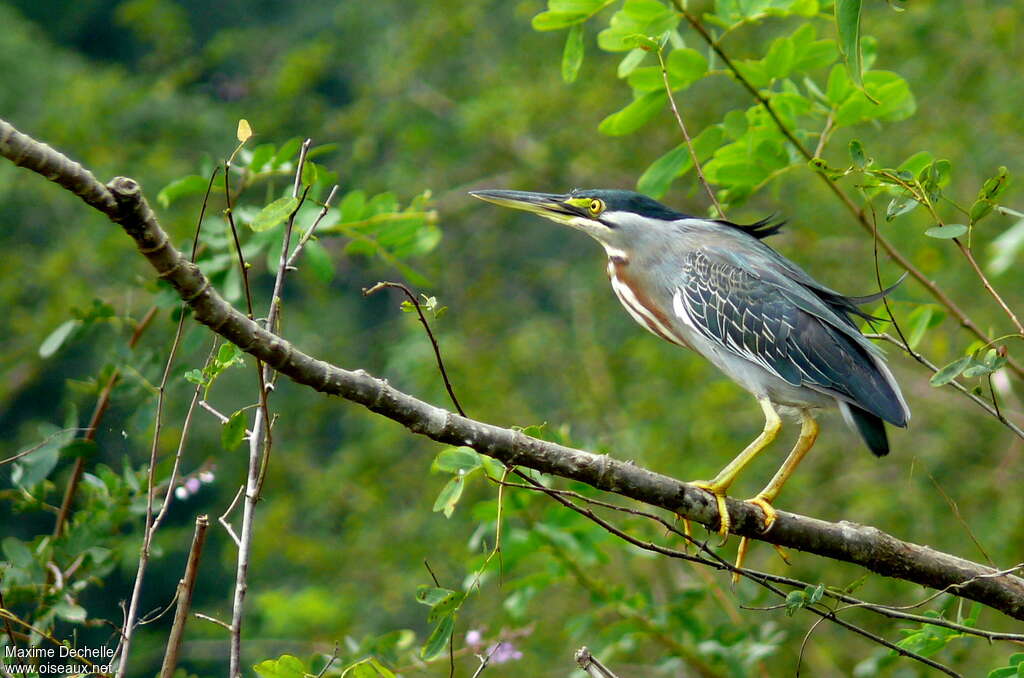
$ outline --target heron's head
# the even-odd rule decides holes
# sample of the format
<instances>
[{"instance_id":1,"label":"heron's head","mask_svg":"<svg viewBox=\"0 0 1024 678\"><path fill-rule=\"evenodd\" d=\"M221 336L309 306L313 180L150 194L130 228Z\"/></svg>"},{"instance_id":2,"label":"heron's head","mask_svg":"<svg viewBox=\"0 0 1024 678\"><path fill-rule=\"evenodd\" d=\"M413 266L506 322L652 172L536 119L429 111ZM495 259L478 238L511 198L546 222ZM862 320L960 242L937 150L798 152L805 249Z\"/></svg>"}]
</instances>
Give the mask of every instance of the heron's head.
<instances>
[{"instance_id":1,"label":"heron's head","mask_svg":"<svg viewBox=\"0 0 1024 678\"><path fill-rule=\"evenodd\" d=\"M579 189L565 194L554 194L501 190L486 190L470 192L474 197L499 205L531 212L555 222L585 232L603 245L610 256L620 253L628 257L634 250L651 237L672 228L672 223L687 216L668 207L649 197L632 191L599 189Z\"/></svg>"}]
</instances>

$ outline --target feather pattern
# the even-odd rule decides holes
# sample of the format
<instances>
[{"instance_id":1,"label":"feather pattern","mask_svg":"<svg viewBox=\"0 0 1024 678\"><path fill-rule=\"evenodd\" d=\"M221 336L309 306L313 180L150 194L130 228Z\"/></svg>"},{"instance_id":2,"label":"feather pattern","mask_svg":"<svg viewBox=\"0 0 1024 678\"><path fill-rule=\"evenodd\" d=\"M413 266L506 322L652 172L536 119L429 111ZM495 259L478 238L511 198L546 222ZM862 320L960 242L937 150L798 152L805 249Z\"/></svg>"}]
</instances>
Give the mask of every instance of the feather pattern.
<instances>
[{"instance_id":1,"label":"feather pattern","mask_svg":"<svg viewBox=\"0 0 1024 678\"><path fill-rule=\"evenodd\" d=\"M810 286L797 275L772 276L768 270L742 268L713 249L699 248L686 251L677 301L677 316L685 315L688 324L710 342L761 367L793 386L802 386L837 397L866 412L897 425L906 425L905 407L887 372L879 367L876 347L861 336L849 316L847 307L834 299L845 298L816 284Z\"/></svg>"}]
</instances>

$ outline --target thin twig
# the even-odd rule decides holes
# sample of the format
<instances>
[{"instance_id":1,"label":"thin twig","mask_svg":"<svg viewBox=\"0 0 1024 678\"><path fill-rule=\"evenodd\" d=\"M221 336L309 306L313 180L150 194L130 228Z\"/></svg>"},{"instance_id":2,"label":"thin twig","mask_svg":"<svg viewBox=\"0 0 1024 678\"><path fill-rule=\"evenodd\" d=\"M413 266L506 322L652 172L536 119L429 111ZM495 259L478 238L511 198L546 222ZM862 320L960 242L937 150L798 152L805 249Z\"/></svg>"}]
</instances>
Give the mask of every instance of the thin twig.
<instances>
[{"instance_id":1,"label":"thin twig","mask_svg":"<svg viewBox=\"0 0 1024 678\"><path fill-rule=\"evenodd\" d=\"M438 344L425 317L420 304L414 293L406 285L399 283L386 281L379 282L370 288L363 288L363 296L369 296L384 288L393 288L401 290L411 302L416 310L420 321L424 328L432 345L439 370L449 396L460 415L467 416L456 396L447 374Z\"/></svg>"},{"instance_id":2,"label":"thin twig","mask_svg":"<svg viewBox=\"0 0 1024 678\"><path fill-rule=\"evenodd\" d=\"M308 241L314 234L319 225L328 212L332 202L339 188L339 185L334 185L323 205L321 210L307 231L303 234L286 262L286 270L292 270L295 262Z\"/></svg>"},{"instance_id":3,"label":"thin twig","mask_svg":"<svg viewBox=\"0 0 1024 678\"><path fill-rule=\"evenodd\" d=\"M801 590L808 588L809 583L788 577L734 566L708 547L706 542L696 540L657 515L591 498L574 491L547 487L520 473L530 484L503 483L508 486L542 492L554 498L567 507L588 518L616 536L638 547L665 555L737 574L755 581L773 582ZM591 512L574 505L560 497L571 497L598 506L647 518L659 523L709 556L711 560L643 541L598 518ZM936 592L922 601L906 606L891 606L872 603L829 589L823 591L824 596L846 603L850 607L862 608L886 617L924 624L931 624L989 640L1001 640L1024 643L1024 634L1005 633L985 630L960 624L939 618L907 613L902 610L920 607L953 588L967 586L976 577ZM986 577L1003 576L1024 569L1024 563L1015 567L981 576Z\"/></svg>"},{"instance_id":4,"label":"thin twig","mask_svg":"<svg viewBox=\"0 0 1024 678\"><path fill-rule=\"evenodd\" d=\"M239 501L245 489L243 484L236 493L234 499L222 515L218 517L218 522L225 528L229 535L235 543L236 547L240 546L240 540L231 525L226 519L228 515L232 512Z\"/></svg>"},{"instance_id":5,"label":"thin twig","mask_svg":"<svg viewBox=\"0 0 1024 678\"><path fill-rule=\"evenodd\" d=\"M209 523L207 515L201 515L196 518L195 532L188 556L184 577L179 581L177 592L177 606L171 630L169 634L163 662L160 673L160 678L172 678L177 666L181 644L184 634L184 629L188 619L194 589L198 572L198 563L205 540Z\"/></svg>"},{"instance_id":6,"label":"thin twig","mask_svg":"<svg viewBox=\"0 0 1024 678\"><path fill-rule=\"evenodd\" d=\"M211 616L201 613L195 612L194 616L198 619L204 620L213 623L231 631L231 626L224 622Z\"/></svg>"},{"instance_id":7,"label":"thin twig","mask_svg":"<svg viewBox=\"0 0 1024 678\"><path fill-rule=\"evenodd\" d=\"M966 396L999 421L1021 439L1024 439L1024 430L1013 422L1007 419L1003 413L998 410L990 403L983 399L954 379L948 384ZM918 362L926 367L934 373L938 372L940 368L922 355L908 347L905 343L886 333L866 333L864 337L886 341L905 351Z\"/></svg>"},{"instance_id":8,"label":"thin twig","mask_svg":"<svg viewBox=\"0 0 1024 678\"><path fill-rule=\"evenodd\" d=\"M84 431L88 431L88 429L78 428L68 428L56 431L47 436L40 442L5 459L0 459L0 466L16 461L21 458L33 453L44 447L55 438L68 433L76 433Z\"/></svg>"},{"instance_id":9,"label":"thin twig","mask_svg":"<svg viewBox=\"0 0 1024 678\"><path fill-rule=\"evenodd\" d=\"M231 633L229 657L229 678L239 678L241 674L241 638L245 599L248 586L247 577L255 519L255 507L260 495L273 443L270 413L268 407L268 385L272 378L273 372L270 366L257 359L257 366L259 407L254 418L253 433L249 439L249 460L244 494L242 523L237 541L238 551L232 610ZM269 311L264 327L266 331L273 333L279 304L274 304L282 292L291 232L298 205L289 216ZM296 169L292 196L297 198L301 185L302 172L311 140L307 139L302 146ZM246 290L250 319L252 319L252 303L247 275L243 280ZM236 235L236 247L241 265L245 266ZM233 224L229 205L229 221Z\"/></svg>"},{"instance_id":10,"label":"thin twig","mask_svg":"<svg viewBox=\"0 0 1024 678\"><path fill-rule=\"evenodd\" d=\"M723 220L726 216L703 172L699 158L683 119L677 108L661 48L659 47L657 55L665 88L671 109L680 128L691 158L697 176L708 195L717 212L717 217Z\"/></svg>"},{"instance_id":11,"label":"thin twig","mask_svg":"<svg viewBox=\"0 0 1024 678\"><path fill-rule=\"evenodd\" d=\"M593 656L587 647L583 645L575 654L575 660L578 666L589 674L593 678L618 678L614 673Z\"/></svg>"},{"instance_id":12,"label":"thin twig","mask_svg":"<svg viewBox=\"0 0 1024 678\"><path fill-rule=\"evenodd\" d=\"M166 492L159 512L154 517L153 504L156 491L155 472L160 434L163 403L167 382L177 349L180 341L185 314L181 313L178 326L158 391L157 411L147 479L147 501L146 522L137 571L127 612L122 637L120 659L117 670L117 678L124 678L135 627L142 587L150 556L153 536L161 524L172 501L175 479L191 426L192 417L202 386L196 385L192 399L186 413Z\"/></svg>"}]
</instances>

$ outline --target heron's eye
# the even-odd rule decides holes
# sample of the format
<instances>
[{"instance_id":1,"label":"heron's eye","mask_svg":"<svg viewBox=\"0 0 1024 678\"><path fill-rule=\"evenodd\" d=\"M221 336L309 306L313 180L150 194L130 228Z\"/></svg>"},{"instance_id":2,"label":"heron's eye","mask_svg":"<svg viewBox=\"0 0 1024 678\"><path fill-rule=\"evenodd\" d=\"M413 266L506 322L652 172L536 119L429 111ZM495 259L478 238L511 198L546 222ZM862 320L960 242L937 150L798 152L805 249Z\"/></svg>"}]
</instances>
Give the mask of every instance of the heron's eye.
<instances>
[{"instance_id":1,"label":"heron's eye","mask_svg":"<svg viewBox=\"0 0 1024 678\"><path fill-rule=\"evenodd\" d=\"M604 211L605 207L604 203L599 199L592 199L588 207L590 212L594 215L598 215Z\"/></svg>"}]
</instances>

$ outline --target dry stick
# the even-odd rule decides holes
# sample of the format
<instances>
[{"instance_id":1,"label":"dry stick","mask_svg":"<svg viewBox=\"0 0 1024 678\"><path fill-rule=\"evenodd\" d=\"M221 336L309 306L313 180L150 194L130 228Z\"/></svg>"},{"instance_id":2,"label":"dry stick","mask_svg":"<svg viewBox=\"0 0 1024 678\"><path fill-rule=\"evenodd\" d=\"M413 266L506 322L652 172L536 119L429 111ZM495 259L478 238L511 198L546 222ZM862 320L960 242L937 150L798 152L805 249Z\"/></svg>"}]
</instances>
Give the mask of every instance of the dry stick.
<instances>
[{"instance_id":1,"label":"dry stick","mask_svg":"<svg viewBox=\"0 0 1024 678\"><path fill-rule=\"evenodd\" d=\"M676 10L697 32L729 69L737 80L766 111L780 131L807 161L814 160L812 156L780 119L771 104L743 75L706 29L683 5L682 0L673 0ZM943 306L958 320L962 326L984 342L991 341L986 333L946 294L883 236L879 235L878 240L887 254L916 280ZM857 221L866 232L872 232L871 224L863 212L838 185L822 172L816 172ZM1020 377L1024 378L1024 369L1014 361L1010 361L1009 366Z\"/></svg>"},{"instance_id":2,"label":"dry stick","mask_svg":"<svg viewBox=\"0 0 1024 678\"><path fill-rule=\"evenodd\" d=\"M116 674L117 678L124 678L135 627L142 587L150 556L152 539L167 513L173 498L175 479L190 429L192 419L202 386L197 384L184 420L171 474L160 510L156 516L153 515L153 500L156 492L155 481L155 471L158 443L160 434L163 399L167 379L180 339L182 326L185 315L182 313L158 393L158 401L157 412L147 485L147 502L146 523L136 576L130 600L121 641L120 659Z\"/></svg>"},{"instance_id":3,"label":"dry stick","mask_svg":"<svg viewBox=\"0 0 1024 678\"><path fill-rule=\"evenodd\" d=\"M1001 296L994 288L981 268L978 264L971 248L964 245L959 238L953 238L955 243L967 260L985 288L995 300L1009 318L1016 328L1019 335L1024 338L1024 328L1017 316L1006 303Z\"/></svg>"},{"instance_id":4,"label":"dry stick","mask_svg":"<svg viewBox=\"0 0 1024 678\"><path fill-rule=\"evenodd\" d=\"M369 296L384 288L393 288L401 290L408 298L418 313L419 320L423 326L432 345L438 367L448 394L459 414L463 416L467 416L456 396L447 374L440 351L439 346L425 317L420 304L415 295L405 284L385 281L376 284L369 289L363 288L363 296Z\"/></svg>"},{"instance_id":5,"label":"dry stick","mask_svg":"<svg viewBox=\"0 0 1024 678\"><path fill-rule=\"evenodd\" d=\"M591 678L618 678L612 671L603 665L600 661L593 657L589 649L585 645L575 652L575 660L579 668L587 672Z\"/></svg>"},{"instance_id":6,"label":"dry stick","mask_svg":"<svg viewBox=\"0 0 1024 678\"><path fill-rule=\"evenodd\" d=\"M681 130L690 155L696 173L700 182L703 186L716 210L718 218L725 219L725 214L705 176L694 146L683 119L678 110L670 83L661 47L658 48L657 53L664 85L672 112Z\"/></svg>"},{"instance_id":7,"label":"dry stick","mask_svg":"<svg viewBox=\"0 0 1024 678\"><path fill-rule=\"evenodd\" d=\"M670 511L705 525L716 526L719 519L715 503L694 486L625 462L533 438L517 431L477 421L446 411L400 391L362 370L349 371L305 354L280 337L270 333L230 306L212 287L210 281L175 249L142 195L138 183L120 176L104 188L90 173L51 148L20 133L0 119L0 154L53 180L83 198L121 226L160 277L169 281L193 310L198 321L295 381L329 395L341 396L406 426L410 431L449 445L465 445L500 461L571 479ZM734 520L733 533L859 565L875 573L898 578L936 589L955 587L956 594L983 604L1024 621L1024 579L954 556L900 540L873 527L846 522L832 523L780 510L771 531L764 533L760 510L743 502L730 499L727 503ZM103 191L118 195L124 208L104 198Z\"/></svg>"},{"instance_id":8,"label":"dry stick","mask_svg":"<svg viewBox=\"0 0 1024 678\"><path fill-rule=\"evenodd\" d=\"M84 471L85 457L79 455L73 467L56 521L53 533L54 538L60 537L63 532L63 528L70 513L72 503ZM83 439L87 441L94 441L100 423L109 405L111 395L120 378L120 368L115 368L110 375L99 396ZM134 349L138 341L157 313L157 306L152 306L138 323L129 340L128 345L130 349Z\"/></svg>"},{"instance_id":9,"label":"dry stick","mask_svg":"<svg viewBox=\"0 0 1024 678\"><path fill-rule=\"evenodd\" d=\"M209 522L207 515L201 515L196 518L195 533L189 553L183 578L179 581L177 589L177 606L173 623L168 639L167 646L159 678L172 678L177 666L185 626L188 618L198 571L198 563L206 537Z\"/></svg>"},{"instance_id":10,"label":"dry stick","mask_svg":"<svg viewBox=\"0 0 1024 678\"><path fill-rule=\"evenodd\" d=\"M256 365L257 369L260 406L254 418L253 434L249 439L249 463L243 501L242 523L238 537L238 553L232 611L229 670L229 678L238 678L241 674L241 633L245 598L247 591L247 577L254 525L254 514L266 468L265 464L272 446L271 422L267 403L268 387L273 369L257 357ZM272 299L264 329L269 333L273 333L277 306L274 302L280 296L287 260L287 252L296 208L289 217ZM300 153L293 190L293 197L297 198L306 157L311 140L306 138ZM247 275L244 280L250 320L253 319L252 300ZM236 233L235 238L237 254L244 273L246 267ZM228 215L234 235L234 224L229 203Z\"/></svg>"}]
</instances>

